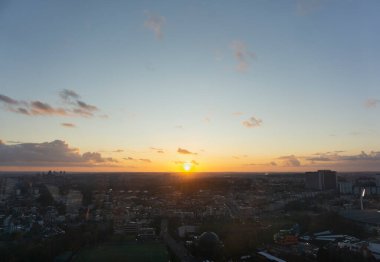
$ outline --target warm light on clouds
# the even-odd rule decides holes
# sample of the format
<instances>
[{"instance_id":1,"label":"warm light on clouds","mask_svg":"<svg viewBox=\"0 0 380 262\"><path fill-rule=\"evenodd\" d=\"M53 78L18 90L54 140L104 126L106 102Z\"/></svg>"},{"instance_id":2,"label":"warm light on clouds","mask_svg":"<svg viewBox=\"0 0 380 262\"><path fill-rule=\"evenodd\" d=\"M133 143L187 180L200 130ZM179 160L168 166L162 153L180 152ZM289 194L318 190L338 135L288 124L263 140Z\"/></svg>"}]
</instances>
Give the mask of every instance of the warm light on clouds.
<instances>
[{"instance_id":1,"label":"warm light on clouds","mask_svg":"<svg viewBox=\"0 0 380 262\"><path fill-rule=\"evenodd\" d=\"M263 122L262 120L257 118L253 116L249 118L249 119L242 122L243 125L248 128L253 128L261 126Z\"/></svg>"},{"instance_id":2,"label":"warm light on clouds","mask_svg":"<svg viewBox=\"0 0 380 262\"><path fill-rule=\"evenodd\" d=\"M11 112L16 113L32 116L72 116L93 117L95 112L99 110L96 106L88 104L82 101L76 99L81 97L73 91L65 89L59 94L63 104L65 104L65 107L56 107L52 106L48 103L36 100L34 101L30 101L16 100L7 96L0 94L0 103L4 104L4 109Z\"/></svg>"},{"instance_id":3,"label":"warm light on clouds","mask_svg":"<svg viewBox=\"0 0 380 262\"><path fill-rule=\"evenodd\" d=\"M76 125L72 123L62 123L61 125L65 127L72 128L76 127Z\"/></svg>"},{"instance_id":4,"label":"warm light on clouds","mask_svg":"<svg viewBox=\"0 0 380 262\"><path fill-rule=\"evenodd\" d=\"M65 141L60 140L56 140L51 142L35 143L24 143L12 145L2 144L0 146L0 166L65 166L69 167L74 166L85 166L89 167L98 165L103 166L111 166L118 162L116 159L103 157L100 153L94 152L85 152L84 154L80 154L79 149L70 147Z\"/></svg>"},{"instance_id":5,"label":"warm light on clouds","mask_svg":"<svg viewBox=\"0 0 380 262\"><path fill-rule=\"evenodd\" d=\"M144 23L145 27L152 31L157 39L162 39L163 35L163 28L166 22L164 17L162 16L157 15L150 12L146 12L147 19L146 19Z\"/></svg>"},{"instance_id":6,"label":"warm light on clouds","mask_svg":"<svg viewBox=\"0 0 380 262\"><path fill-rule=\"evenodd\" d=\"M185 154L192 155L197 155L197 153L189 151L189 150L181 148L178 148L177 151L179 154L183 154L187 155Z\"/></svg>"},{"instance_id":7,"label":"warm light on clouds","mask_svg":"<svg viewBox=\"0 0 380 262\"><path fill-rule=\"evenodd\" d=\"M240 72L246 72L248 69L250 65L250 61L255 57L255 54L251 52L247 49L246 44L240 41L234 41L232 44L232 48L236 62L237 60L236 70Z\"/></svg>"},{"instance_id":8,"label":"warm light on clouds","mask_svg":"<svg viewBox=\"0 0 380 262\"><path fill-rule=\"evenodd\" d=\"M282 156L277 158L282 162L282 164L283 166L288 167L297 167L301 166L301 163L297 157L293 155L288 155L290 156Z\"/></svg>"},{"instance_id":9,"label":"warm light on clouds","mask_svg":"<svg viewBox=\"0 0 380 262\"><path fill-rule=\"evenodd\" d=\"M375 99L371 98L373 99L369 99L365 101L364 106L368 108L375 108L380 104L380 100L379 99Z\"/></svg>"},{"instance_id":10,"label":"warm light on clouds","mask_svg":"<svg viewBox=\"0 0 380 262\"><path fill-rule=\"evenodd\" d=\"M85 171L102 170L144 172L183 172L185 162L195 172L220 171L255 172L284 171L299 172L318 169L355 170L380 170L380 124L378 111L380 104L379 72L380 68L380 35L378 31L380 5L378 1L348 1L296 0L290 3L283 1L223 1L216 2L195 0L188 4L174 4L139 1L92 1L90 11L72 1L65 1L65 8L54 2L48 5L41 1L10 1L9 7L1 11L1 28L0 41L1 51L0 68L0 170L41 170L54 167Z\"/></svg>"}]
</instances>

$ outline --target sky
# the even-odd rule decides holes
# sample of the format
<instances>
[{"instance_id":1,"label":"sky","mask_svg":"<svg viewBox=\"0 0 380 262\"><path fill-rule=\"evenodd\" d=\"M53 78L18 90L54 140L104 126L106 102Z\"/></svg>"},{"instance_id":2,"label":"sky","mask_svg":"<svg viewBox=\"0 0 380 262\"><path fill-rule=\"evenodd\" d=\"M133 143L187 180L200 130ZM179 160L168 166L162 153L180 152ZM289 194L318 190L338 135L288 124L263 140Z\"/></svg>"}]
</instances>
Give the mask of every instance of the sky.
<instances>
[{"instance_id":1,"label":"sky","mask_svg":"<svg viewBox=\"0 0 380 262\"><path fill-rule=\"evenodd\" d=\"M275 172L288 171L301 172L319 169L333 169L339 171L380 171L380 16L380 2L375 0L360 1L309 0L203 1L83 1L1 0L0 5L0 171L47 170L90 171L173 172L186 170L201 172Z\"/></svg>"}]
</instances>

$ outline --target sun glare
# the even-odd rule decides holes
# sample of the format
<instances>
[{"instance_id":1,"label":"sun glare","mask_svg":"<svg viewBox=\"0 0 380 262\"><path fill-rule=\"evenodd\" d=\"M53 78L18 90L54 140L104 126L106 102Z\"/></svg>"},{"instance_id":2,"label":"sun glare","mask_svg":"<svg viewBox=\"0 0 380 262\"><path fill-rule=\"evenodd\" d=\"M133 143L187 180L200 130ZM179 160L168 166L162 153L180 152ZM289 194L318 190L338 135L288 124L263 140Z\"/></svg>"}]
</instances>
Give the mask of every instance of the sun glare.
<instances>
[{"instance_id":1,"label":"sun glare","mask_svg":"<svg viewBox=\"0 0 380 262\"><path fill-rule=\"evenodd\" d=\"M187 162L183 164L183 169L185 172L189 172L191 170L192 166L192 164L188 162Z\"/></svg>"}]
</instances>

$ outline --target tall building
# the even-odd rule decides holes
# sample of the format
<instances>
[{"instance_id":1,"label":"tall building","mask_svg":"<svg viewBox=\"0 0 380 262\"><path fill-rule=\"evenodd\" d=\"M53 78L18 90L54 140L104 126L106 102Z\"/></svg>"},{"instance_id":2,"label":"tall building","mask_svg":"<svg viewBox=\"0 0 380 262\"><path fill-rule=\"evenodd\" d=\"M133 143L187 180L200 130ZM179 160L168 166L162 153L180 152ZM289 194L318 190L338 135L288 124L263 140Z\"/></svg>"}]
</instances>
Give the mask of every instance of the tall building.
<instances>
[{"instance_id":1,"label":"tall building","mask_svg":"<svg viewBox=\"0 0 380 262\"><path fill-rule=\"evenodd\" d=\"M306 172L305 175L305 180L306 188L308 189L325 190L332 189L336 189L337 185L337 182L336 171L326 170L319 170L316 172Z\"/></svg>"}]
</instances>

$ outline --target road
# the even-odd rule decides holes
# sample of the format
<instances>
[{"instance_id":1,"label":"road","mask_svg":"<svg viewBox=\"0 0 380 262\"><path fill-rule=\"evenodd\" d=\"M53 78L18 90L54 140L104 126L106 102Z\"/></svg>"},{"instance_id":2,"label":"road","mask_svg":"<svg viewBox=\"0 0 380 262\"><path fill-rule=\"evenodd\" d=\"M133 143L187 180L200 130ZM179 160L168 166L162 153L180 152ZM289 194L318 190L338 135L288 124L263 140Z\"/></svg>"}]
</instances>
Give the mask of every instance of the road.
<instances>
[{"instance_id":1,"label":"road","mask_svg":"<svg viewBox=\"0 0 380 262\"><path fill-rule=\"evenodd\" d=\"M164 241L173 253L183 262L196 262L199 261L195 259L187 250L181 243L179 243L174 239L173 239L168 231L168 220L166 219L162 219L161 224L161 231L160 235L163 239Z\"/></svg>"}]
</instances>

